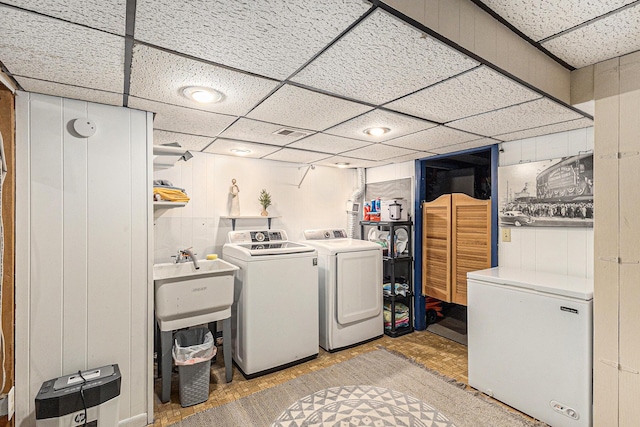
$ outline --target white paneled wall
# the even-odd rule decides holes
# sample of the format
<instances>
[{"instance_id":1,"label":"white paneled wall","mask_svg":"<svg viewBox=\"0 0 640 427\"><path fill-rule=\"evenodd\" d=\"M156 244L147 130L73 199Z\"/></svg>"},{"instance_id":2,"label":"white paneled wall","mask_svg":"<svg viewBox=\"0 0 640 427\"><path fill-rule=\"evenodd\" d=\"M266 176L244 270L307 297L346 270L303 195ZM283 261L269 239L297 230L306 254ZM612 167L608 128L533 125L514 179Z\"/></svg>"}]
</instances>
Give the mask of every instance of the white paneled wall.
<instances>
[{"instance_id":1,"label":"white paneled wall","mask_svg":"<svg viewBox=\"0 0 640 427\"><path fill-rule=\"evenodd\" d=\"M270 215L281 217L272 220L272 228L284 229L291 240L303 240L303 230L314 228L347 228L346 202L356 185L355 170L317 166L308 172L300 188L298 187L309 165L217 155L197 152L188 162L180 161L172 168L154 172L155 179L166 179L176 186L184 188L191 200L184 208L156 209L154 217L155 247L155 263L170 262L178 249L193 247L198 259L214 253L220 255L228 233L232 228L231 220L220 217L229 215L229 192L232 178L236 179L239 190L241 216L260 216L261 209L258 200L261 189L265 189L271 194L273 205L267 209ZM267 219L239 219L236 223L236 229L267 229Z\"/></svg>"},{"instance_id":2,"label":"white paneled wall","mask_svg":"<svg viewBox=\"0 0 640 427\"><path fill-rule=\"evenodd\" d=\"M593 228L541 227L528 228L524 227L511 227L511 242L499 242L499 265L503 266L571 275L582 277L593 277L593 257L594 249ZM593 127L504 143L499 158L499 166L513 165L523 162L532 162L569 156L593 150Z\"/></svg>"},{"instance_id":3,"label":"white paneled wall","mask_svg":"<svg viewBox=\"0 0 640 427\"><path fill-rule=\"evenodd\" d=\"M119 418L124 425L141 426L151 420L152 356L150 326L150 222L149 183L150 115L140 111L48 96L20 92L16 99L16 360L16 425L35 425L34 399L43 381L82 370L118 363L122 376ZM94 136L83 139L72 130L71 122L76 118L94 120L97 130Z\"/></svg>"}]
</instances>

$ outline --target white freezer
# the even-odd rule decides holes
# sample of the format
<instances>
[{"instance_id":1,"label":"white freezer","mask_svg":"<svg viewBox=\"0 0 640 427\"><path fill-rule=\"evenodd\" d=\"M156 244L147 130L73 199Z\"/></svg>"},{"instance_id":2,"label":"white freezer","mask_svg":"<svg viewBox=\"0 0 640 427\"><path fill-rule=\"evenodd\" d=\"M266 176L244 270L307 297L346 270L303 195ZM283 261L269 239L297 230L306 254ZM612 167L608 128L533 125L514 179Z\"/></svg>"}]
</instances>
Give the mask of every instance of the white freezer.
<instances>
[{"instance_id":1,"label":"white freezer","mask_svg":"<svg viewBox=\"0 0 640 427\"><path fill-rule=\"evenodd\" d=\"M468 373L469 385L527 414L555 427L592 426L592 364L593 342L592 311L593 283L591 279L497 267L468 273Z\"/></svg>"}]
</instances>

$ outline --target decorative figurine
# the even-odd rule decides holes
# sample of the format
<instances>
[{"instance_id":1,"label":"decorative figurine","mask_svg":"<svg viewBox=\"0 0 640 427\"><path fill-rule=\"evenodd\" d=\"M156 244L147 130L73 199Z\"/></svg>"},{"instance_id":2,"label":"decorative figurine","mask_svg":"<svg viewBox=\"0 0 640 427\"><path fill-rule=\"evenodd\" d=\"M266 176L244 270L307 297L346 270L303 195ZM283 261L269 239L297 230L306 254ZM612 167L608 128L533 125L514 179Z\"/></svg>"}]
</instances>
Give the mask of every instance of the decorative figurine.
<instances>
[{"instance_id":1,"label":"decorative figurine","mask_svg":"<svg viewBox=\"0 0 640 427\"><path fill-rule=\"evenodd\" d=\"M239 195L239 188L236 184L236 179L232 179L232 185L230 188L230 198L231 196L230 205L230 211L229 216L240 216Z\"/></svg>"}]
</instances>

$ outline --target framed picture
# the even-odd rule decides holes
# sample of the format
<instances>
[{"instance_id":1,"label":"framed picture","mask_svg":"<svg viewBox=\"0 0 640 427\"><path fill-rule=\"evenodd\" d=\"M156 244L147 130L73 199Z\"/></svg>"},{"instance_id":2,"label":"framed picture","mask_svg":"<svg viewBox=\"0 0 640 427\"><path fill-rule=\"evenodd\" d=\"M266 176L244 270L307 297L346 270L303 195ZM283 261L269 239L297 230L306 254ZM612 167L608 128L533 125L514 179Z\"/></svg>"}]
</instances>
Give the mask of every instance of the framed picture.
<instances>
[{"instance_id":1,"label":"framed picture","mask_svg":"<svg viewBox=\"0 0 640 427\"><path fill-rule=\"evenodd\" d=\"M499 222L501 226L552 227L556 226L567 227L593 227L594 212L593 199L593 152L569 157L500 167L498 171L499 181Z\"/></svg>"}]
</instances>

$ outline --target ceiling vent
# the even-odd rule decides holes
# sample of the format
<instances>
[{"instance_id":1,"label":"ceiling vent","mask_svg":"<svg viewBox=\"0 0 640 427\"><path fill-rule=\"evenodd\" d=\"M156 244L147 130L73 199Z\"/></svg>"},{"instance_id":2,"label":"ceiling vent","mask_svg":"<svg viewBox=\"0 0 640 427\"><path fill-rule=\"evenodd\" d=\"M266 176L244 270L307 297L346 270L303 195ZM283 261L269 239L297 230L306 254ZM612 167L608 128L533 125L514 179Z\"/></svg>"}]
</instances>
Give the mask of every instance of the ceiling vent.
<instances>
[{"instance_id":1,"label":"ceiling vent","mask_svg":"<svg viewBox=\"0 0 640 427\"><path fill-rule=\"evenodd\" d=\"M283 128L279 130L272 133L278 135L285 136L293 138L299 138L304 137L310 135L310 133L304 132L298 130L286 128Z\"/></svg>"}]
</instances>

